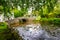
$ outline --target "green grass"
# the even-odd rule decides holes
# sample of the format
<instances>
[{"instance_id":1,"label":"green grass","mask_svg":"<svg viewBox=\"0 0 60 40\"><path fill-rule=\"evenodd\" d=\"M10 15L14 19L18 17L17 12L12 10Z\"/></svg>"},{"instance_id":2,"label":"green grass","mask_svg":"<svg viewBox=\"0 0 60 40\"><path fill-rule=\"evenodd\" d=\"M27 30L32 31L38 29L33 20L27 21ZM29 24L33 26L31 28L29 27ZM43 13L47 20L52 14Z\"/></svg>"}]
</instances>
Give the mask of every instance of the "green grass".
<instances>
[{"instance_id":1,"label":"green grass","mask_svg":"<svg viewBox=\"0 0 60 40\"><path fill-rule=\"evenodd\" d=\"M54 24L55 25L60 26L60 18L41 18L41 20L40 21L44 23L46 23L46 22L50 24Z\"/></svg>"},{"instance_id":2,"label":"green grass","mask_svg":"<svg viewBox=\"0 0 60 40\"><path fill-rule=\"evenodd\" d=\"M60 18L41 18L40 20L36 20L36 22L39 22L44 25L44 24L48 24L46 25L51 24L55 25L60 26Z\"/></svg>"},{"instance_id":3,"label":"green grass","mask_svg":"<svg viewBox=\"0 0 60 40\"><path fill-rule=\"evenodd\" d=\"M4 22L0 22L0 32L5 31L7 28L7 24Z\"/></svg>"}]
</instances>

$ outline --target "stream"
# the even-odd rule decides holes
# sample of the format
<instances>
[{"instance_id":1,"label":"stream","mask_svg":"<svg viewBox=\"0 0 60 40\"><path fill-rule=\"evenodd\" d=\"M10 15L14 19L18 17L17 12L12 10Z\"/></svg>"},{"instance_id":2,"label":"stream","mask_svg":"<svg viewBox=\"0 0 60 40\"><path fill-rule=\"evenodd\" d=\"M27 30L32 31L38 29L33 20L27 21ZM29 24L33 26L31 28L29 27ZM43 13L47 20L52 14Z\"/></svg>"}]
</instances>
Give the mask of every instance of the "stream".
<instances>
[{"instance_id":1,"label":"stream","mask_svg":"<svg viewBox=\"0 0 60 40\"><path fill-rule=\"evenodd\" d=\"M59 40L59 38L51 36L51 35L47 33L49 32L47 32L43 29L42 29L41 25L37 24L38 25L32 24L28 25L27 25L23 27L16 27L15 30L16 30L20 33L18 33L20 37L21 36L23 39L24 40Z\"/></svg>"}]
</instances>

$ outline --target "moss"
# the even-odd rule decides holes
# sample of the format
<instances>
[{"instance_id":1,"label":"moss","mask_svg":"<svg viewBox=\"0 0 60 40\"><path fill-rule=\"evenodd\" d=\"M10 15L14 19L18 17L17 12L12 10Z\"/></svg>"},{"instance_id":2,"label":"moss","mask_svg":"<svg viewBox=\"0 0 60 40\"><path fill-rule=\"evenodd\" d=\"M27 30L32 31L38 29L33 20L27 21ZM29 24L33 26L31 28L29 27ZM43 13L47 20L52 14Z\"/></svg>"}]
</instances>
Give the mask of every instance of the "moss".
<instances>
[{"instance_id":1,"label":"moss","mask_svg":"<svg viewBox=\"0 0 60 40\"><path fill-rule=\"evenodd\" d=\"M6 22L0 22L0 32L4 32L8 27Z\"/></svg>"},{"instance_id":2,"label":"moss","mask_svg":"<svg viewBox=\"0 0 60 40\"><path fill-rule=\"evenodd\" d=\"M8 28L7 23L3 22L0 22L0 40L22 40L21 36L20 39L18 34L19 33L14 30L11 29L13 28Z\"/></svg>"},{"instance_id":3,"label":"moss","mask_svg":"<svg viewBox=\"0 0 60 40\"><path fill-rule=\"evenodd\" d=\"M7 27L7 23L5 22L0 22L0 29L6 29Z\"/></svg>"},{"instance_id":4,"label":"moss","mask_svg":"<svg viewBox=\"0 0 60 40\"><path fill-rule=\"evenodd\" d=\"M22 37L19 36L17 31L13 30L8 28L9 29L4 30L4 32L0 32L0 40L22 40Z\"/></svg>"}]
</instances>

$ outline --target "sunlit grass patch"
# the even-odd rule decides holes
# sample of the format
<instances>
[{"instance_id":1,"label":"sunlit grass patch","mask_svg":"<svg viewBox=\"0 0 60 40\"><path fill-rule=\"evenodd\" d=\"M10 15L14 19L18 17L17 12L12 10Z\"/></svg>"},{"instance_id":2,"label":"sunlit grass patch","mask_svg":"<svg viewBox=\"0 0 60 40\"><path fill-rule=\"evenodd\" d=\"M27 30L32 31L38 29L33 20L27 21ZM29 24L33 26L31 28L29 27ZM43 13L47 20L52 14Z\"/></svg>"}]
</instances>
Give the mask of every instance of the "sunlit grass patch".
<instances>
[{"instance_id":1,"label":"sunlit grass patch","mask_svg":"<svg viewBox=\"0 0 60 40\"><path fill-rule=\"evenodd\" d=\"M0 32L3 31L5 31L7 28L7 24L4 22L0 22Z\"/></svg>"}]
</instances>

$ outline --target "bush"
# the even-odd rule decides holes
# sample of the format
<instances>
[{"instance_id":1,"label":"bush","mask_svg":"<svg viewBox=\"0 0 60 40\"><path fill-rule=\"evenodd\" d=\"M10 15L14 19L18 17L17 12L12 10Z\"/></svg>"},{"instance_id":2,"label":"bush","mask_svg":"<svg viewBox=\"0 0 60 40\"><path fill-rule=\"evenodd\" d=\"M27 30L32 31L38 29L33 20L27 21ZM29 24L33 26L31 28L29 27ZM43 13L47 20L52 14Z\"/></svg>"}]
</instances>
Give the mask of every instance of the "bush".
<instances>
[{"instance_id":1,"label":"bush","mask_svg":"<svg viewBox=\"0 0 60 40\"><path fill-rule=\"evenodd\" d=\"M14 10L14 16L15 18L25 16L23 15L27 12L23 10L14 9L13 12Z\"/></svg>"},{"instance_id":2,"label":"bush","mask_svg":"<svg viewBox=\"0 0 60 40\"><path fill-rule=\"evenodd\" d=\"M14 14L15 19L17 17L19 17L23 16L23 13L20 11L16 12Z\"/></svg>"}]
</instances>

